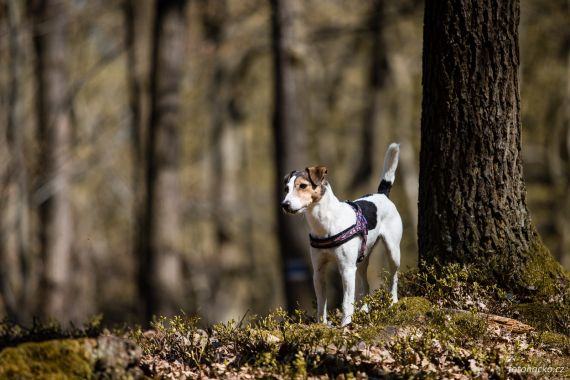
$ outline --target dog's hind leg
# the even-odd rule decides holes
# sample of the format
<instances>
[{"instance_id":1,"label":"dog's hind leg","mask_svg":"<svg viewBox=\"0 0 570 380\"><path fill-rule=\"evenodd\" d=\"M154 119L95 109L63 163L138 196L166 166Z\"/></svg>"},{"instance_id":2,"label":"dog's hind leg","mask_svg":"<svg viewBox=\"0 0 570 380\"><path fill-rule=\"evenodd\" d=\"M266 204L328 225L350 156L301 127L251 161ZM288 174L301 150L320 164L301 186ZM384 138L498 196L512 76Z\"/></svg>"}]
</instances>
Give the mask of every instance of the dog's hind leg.
<instances>
[{"instance_id":1,"label":"dog's hind leg","mask_svg":"<svg viewBox=\"0 0 570 380\"><path fill-rule=\"evenodd\" d=\"M382 240L386 249L388 269L389 275L389 289L392 299L393 303L398 303L398 271L400 264L400 249L399 245L400 241L394 241L382 235Z\"/></svg>"},{"instance_id":2,"label":"dog's hind leg","mask_svg":"<svg viewBox=\"0 0 570 380\"><path fill-rule=\"evenodd\" d=\"M369 293L369 284L367 275L367 271L369 260L370 255L367 255L363 261L357 267L357 286L358 290L356 298L357 300L361 300L363 297ZM363 304L361 309L366 312L368 311L368 304Z\"/></svg>"},{"instance_id":3,"label":"dog's hind leg","mask_svg":"<svg viewBox=\"0 0 570 380\"><path fill-rule=\"evenodd\" d=\"M327 310L326 287L326 269L328 262L328 258L316 251L311 253L311 255L313 270L313 283L317 300L317 322L327 323Z\"/></svg>"}]
</instances>

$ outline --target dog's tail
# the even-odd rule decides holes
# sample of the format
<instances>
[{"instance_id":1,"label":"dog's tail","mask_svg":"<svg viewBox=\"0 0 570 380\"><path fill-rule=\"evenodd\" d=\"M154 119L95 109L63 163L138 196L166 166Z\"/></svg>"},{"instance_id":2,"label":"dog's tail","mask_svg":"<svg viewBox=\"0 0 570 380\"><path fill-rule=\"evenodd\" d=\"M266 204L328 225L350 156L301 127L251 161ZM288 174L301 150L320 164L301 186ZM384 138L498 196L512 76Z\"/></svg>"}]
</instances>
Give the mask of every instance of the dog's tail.
<instances>
[{"instance_id":1,"label":"dog's tail","mask_svg":"<svg viewBox=\"0 0 570 380\"><path fill-rule=\"evenodd\" d=\"M394 182L395 178L395 173L397 168L399 156L399 144L395 143L391 143L388 148L385 155L383 173L381 181L378 188L378 193L384 194L388 197L392 186Z\"/></svg>"}]
</instances>

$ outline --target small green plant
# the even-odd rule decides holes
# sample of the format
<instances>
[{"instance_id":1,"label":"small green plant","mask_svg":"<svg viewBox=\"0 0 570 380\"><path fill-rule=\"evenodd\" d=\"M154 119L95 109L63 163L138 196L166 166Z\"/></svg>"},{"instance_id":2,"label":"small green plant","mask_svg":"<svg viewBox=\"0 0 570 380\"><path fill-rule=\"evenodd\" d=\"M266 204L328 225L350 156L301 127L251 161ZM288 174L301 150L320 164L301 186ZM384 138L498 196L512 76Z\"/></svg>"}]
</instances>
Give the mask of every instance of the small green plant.
<instances>
[{"instance_id":1,"label":"small green plant","mask_svg":"<svg viewBox=\"0 0 570 380\"><path fill-rule=\"evenodd\" d=\"M401 277L401 295L406 296L421 296L442 307L491 313L502 314L511 309L512 304L517 302L516 298L499 287L495 284L482 284L479 279L483 278L478 269L472 266L454 263L443 266L428 265L422 262L420 270L414 270L404 273Z\"/></svg>"},{"instance_id":2,"label":"small green plant","mask_svg":"<svg viewBox=\"0 0 570 380\"><path fill-rule=\"evenodd\" d=\"M181 315L168 320L164 317L158 317L151 324L152 330L144 333L140 327L130 331L129 335L143 349L143 354L150 355L156 355L165 360L170 361L178 360L192 366L198 366L203 360L208 348L209 341L204 333L197 328L198 318Z\"/></svg>"}]
</instances>

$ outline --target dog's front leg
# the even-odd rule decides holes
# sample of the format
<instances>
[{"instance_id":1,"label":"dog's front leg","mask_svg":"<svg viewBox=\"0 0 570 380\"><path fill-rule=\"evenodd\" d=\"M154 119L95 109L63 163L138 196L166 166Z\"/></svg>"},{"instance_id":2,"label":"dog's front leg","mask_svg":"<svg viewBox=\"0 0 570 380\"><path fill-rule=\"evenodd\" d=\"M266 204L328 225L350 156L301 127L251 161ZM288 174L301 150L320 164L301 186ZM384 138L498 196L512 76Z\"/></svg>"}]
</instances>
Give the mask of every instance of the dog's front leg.
<instances>
[{"instance_id":1,"label":"dog's front leg","mask_svg":"<svg viewBox=\"0 0 570 380\"><path fill-rule=\"evenodd\" d=\"M351 323L351 319L354 311L355 294L356 276L356 265L340 265L340 273L342 278L343 290L343 299L342 306L343 316L341 324L343 327Z\"/></svg>"},{"instance_id":2,"label":"dog's front leg","mask_svg":"<svg viewBox=\"0 0 570 380\"><path fill-rule=\"evenodd\" d=\"M313 251L311 255L313 268L313 282L316 296L317 300L317 322L327 323L327 310L326 287L326 270L327 262L326 258L317 251Z\"/></svg>"}]
</instances>

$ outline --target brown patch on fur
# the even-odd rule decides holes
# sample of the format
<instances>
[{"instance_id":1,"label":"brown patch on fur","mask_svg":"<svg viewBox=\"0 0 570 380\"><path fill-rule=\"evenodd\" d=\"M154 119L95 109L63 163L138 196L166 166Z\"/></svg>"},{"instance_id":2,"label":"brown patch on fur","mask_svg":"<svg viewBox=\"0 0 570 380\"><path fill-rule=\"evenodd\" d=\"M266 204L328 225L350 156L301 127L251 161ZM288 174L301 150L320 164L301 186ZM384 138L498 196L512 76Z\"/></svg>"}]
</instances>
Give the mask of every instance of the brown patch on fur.
<instances>
[{"instance_id":1,"label":"brown patch on fur","mask_svg":"<svg viewBox=\"0 0 570 380\"><path fill-rule=\"evenodd\" d=\"M314 167L309 167L305 169L308 175L309 179L313 185L318 186L324 181L326 176L328 172L327 168L324 166L318 166Z\"/></svg>"},{"instance_id":2,"label":"brown patch on fur","mask_svg":"<svg viewBox=\"0 0 570 380\"><path fill-rule=\"evenodd\" d=\"M324 179L320 180L318 184L314 183L309 174L308 170L303 172L296 172L297 177L294 182L294 189L293 189L298 197L304 201L303 204L309 204L314 202L318 202L324 194L326 189L326 182Z\"/></svg>"}]
</instances>

